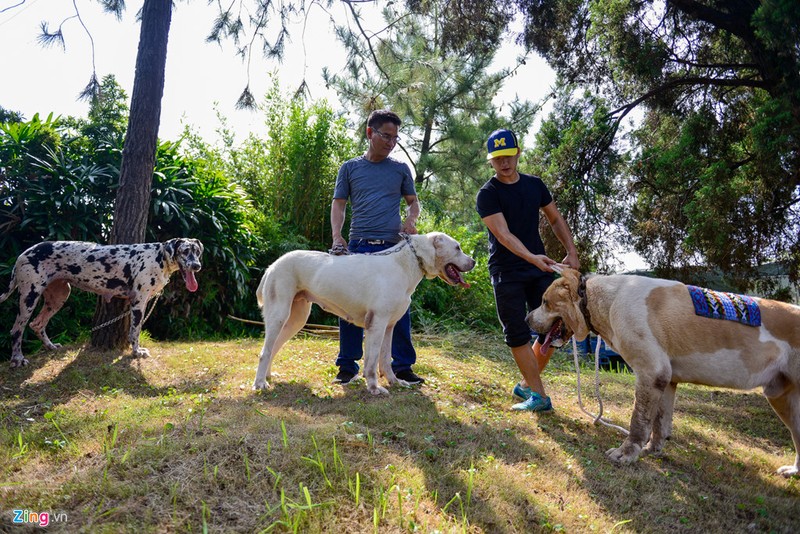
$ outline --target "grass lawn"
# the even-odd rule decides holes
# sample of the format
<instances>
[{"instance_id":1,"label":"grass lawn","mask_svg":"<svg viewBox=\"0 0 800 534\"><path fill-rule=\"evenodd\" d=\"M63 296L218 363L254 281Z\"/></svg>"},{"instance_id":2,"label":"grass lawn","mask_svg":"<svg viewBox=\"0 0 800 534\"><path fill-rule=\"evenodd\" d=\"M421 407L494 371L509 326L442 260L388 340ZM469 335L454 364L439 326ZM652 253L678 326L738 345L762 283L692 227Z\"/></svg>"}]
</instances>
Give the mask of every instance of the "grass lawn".
<instances>
[{"instance_id":1,"label":"grass lawn","mask_svg":"<svg viewBox=\"0 0 800 534\"><path fill-rule=\"evenodd\" d=\"M332 384L337 343L331 337L298 337L291 341L273 364L272 390L260 393L251 391L261 340L256 338L222 342L142 343L152 351L149 359L94 352L79 344L60 352L29 354L31 365L18 371L0 367L0 531L33 532L32 513L47 514L50 531L77 532L509 532L800 532L800 478L784 479L774 472L795 459L790 435L760 394L681 385L678 389L673 435L662 458L645 458L628 467L615 467L604 458L604 451L620 444L623 435L611 428L596 425L579 408L572 354L557 352L543 376L556 411L548 415L509 412L518 373L501 338L459 333L442 337L417 335L418 363L414 370L427 380L423 386L391 388L391 396L368 395L363 381L344 387ZM602 372L600 382L606 417L627 428L632 406L634 377L627 373ZM596 412L593 369L582 369L583 402ZM28 524L14 525L15 510L28 511Z\"/></svg>"}]
</instances>

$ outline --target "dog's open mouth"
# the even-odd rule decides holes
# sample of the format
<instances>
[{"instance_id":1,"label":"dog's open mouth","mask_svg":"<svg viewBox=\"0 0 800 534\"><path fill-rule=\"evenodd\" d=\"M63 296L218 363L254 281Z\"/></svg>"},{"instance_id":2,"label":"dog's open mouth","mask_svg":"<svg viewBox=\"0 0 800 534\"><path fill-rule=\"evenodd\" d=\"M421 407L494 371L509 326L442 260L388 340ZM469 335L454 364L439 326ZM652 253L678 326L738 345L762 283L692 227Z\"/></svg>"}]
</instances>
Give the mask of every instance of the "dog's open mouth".
<instances>
[{"instance_id":1,"label":"dog's open mouth","mask_svg":"<svg viewBox=\"0 0 800 534\"><path fill-rule=\"evenodd\" d=\"M197 291L199 285L197 281L193 270L181 268L180 270L188 291L193 292Z\"/></svg>"},{"instance_id":2,"label":"dog's open mouth","mask_svg":"<svg viewBox=\"0 0 800 534\"><path fill-rule=\"evenodd\" d=\"M566 329L563 320L559 318L554 323L546 335L545 339L541 347L541 352L543 353L547 351L551 346L558 347L562 346L566 341Z\"/></svg>"},{"instance_id":3,"label":"dog's open mouth","mask_svg":"<svg viewBox=\"0 0 800 534\"><path fill-rule=\"evenodd\" d=\"M448 279L448 282L454 285L459 285L466 288L470 287L470 284L466 282L461 274L461 272L456 265L450 263L445 266L445 273Z\"/></svg>"}]
</instances>

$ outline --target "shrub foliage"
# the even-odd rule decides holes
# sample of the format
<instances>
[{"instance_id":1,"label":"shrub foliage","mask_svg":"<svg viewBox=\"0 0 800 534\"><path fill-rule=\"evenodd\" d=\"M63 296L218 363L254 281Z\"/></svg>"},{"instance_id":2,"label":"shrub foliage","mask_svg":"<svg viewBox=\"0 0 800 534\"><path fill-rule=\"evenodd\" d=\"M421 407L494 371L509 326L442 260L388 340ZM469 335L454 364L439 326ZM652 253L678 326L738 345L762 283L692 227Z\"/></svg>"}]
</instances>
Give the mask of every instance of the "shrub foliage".
<instances>
[{"instance_id":1,"label":"shrub foliage","mask_svg":"<svg viewBox=\"0 0 800 534\"><path fill-rule=\"evenodd\" d=\"M180 236L199 238L206 246L199 292L189 294L177 277L164 289L145 328L154 338L216 338L261 330L233 320L229 316L259 319L254 292L263 270L282 253L299 248L325 250L330 246L330 204L338 166L364 149L326 102L308 103L298 98L281 96L276 84L266 95L262 108L268 129L265 139L252 134L240 145L222 123L222 144L211 146L189 128L179 140L159 142L153 179L147 241L163 241ZM113 77L107 77L87 119L36 115L28 121L14 115L0 125L0 250L0 284L5 288L17 256L28 247L45 240L81 240L104 243L109 237L127 114L126 96ZM420 283L413 305L414 323L427 329L451 328L457 325L491 329L496 323L486 267L484 232L451 225L441 213L433 220L423 217L421 229L446 231L461 241L465 249L479 259L479 267L468 276L474 287L466 292L435 281ZM51 337L63 343L88 333L96 300L91 294L76 291L63 311L55 316L48 327ZM11 326L17 310L14 298L0 309L0 323ZM332 323L336 319L315 308L311 321ZM4 335L0 337L0 353L10 354L10 338ZM27 340L25 350L35 350L38 340Z\"/></svg>"}]
</instances>

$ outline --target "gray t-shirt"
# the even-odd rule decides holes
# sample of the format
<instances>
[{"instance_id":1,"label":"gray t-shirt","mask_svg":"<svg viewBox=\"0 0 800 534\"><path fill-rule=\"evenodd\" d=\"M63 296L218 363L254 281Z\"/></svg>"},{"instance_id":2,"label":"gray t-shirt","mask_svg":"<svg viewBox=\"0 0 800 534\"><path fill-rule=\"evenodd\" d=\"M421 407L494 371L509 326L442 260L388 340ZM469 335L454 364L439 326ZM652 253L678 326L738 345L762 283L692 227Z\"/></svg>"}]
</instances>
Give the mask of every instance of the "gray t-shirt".
<instances>
[{"instance_id":1,"label":"gray t-shirt","mask_svg":"<svg viewBox=\"0 0 800 534\"><path fill-rule=\"evenodd\" d=\"M408 165L389 157L376 164L360 156L345 162L340 168L337 176L333 198L338 199L349 199L351 204L351 219L349 239L380 239L397 242L401 225L400 202L406 195L416 195L413 178Z\"/></svg>"}]
</instances>

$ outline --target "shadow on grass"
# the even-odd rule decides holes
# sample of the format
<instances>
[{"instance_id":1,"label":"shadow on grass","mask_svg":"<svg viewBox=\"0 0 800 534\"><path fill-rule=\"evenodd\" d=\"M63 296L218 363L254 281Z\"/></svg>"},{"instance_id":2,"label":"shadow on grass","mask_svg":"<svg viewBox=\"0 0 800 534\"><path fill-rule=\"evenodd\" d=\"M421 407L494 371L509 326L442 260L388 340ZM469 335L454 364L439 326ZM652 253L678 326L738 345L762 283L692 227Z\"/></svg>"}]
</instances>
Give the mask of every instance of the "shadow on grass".
<instances>
[{"instance_id":1,"label":"shadow on grass","mask_svg":"<svg viewBox=\"0 0 800 534\"><path fill-rule=\"evenodd\" d=\"M494 378L479 373L469 379L469 389L457 390L432 383L412 388L392 388L390 397L369 395L363 381L326 395L325 388L310 387L301 373L291 373L299 379L277 378L268 392L217 394L205 405L190 397L209 391L225 377L215 371L198 379L181 378L167 387L149 384L135 358L83 350L49 376L37 375L57 355L35 354L28 369L0 372L0 400L17 407L63 403L86 392L101 396L117 390L159 405L165 396L174 407L164 421L128 421L117 417L107 425L119 424L123 436L108 460L95 457L81 460L80 482L63 492L64 506L77 515L72 526L137 524L151 530L195 530L208 509L209 526L228 531L247 532L268 527L275 518L264 510L281 502L283 488L295 492L305 483L317 495L327 491L313 465L315 446L335 439L349 475L358 472L375 484L399 458L414 465L437 509L458 526L466 520L472 528L487 532L508 532L588 529L591 519L580 522L576 517L593 511L584 498L627 531L798 531L798 488L769 473L775 470L727 448L726 434L739 440L752 438L778 450L791 446L788 433L762 397L679 386L674 432L662 458L645 458L631 466L617 467L606 461L604 450L620 445L623 437L614 430L597 426L567 407L575 401L564 376L553 393L557 411L551 414L512 414L497 406ZM605 377L604 399L619 413L629 416L634 393L628 377ZM338 497L337 514L323 530L366 529L371 523L364 512ZM100 429L82 439L107 440L106 423L98 424L88 412L63 431L79 433L83 420ZM718 432L707 434L692 432L682 422L682 418L700 418ZM49 489L8 491L12 504L33 506L32 502L20 502L35 490L45 499ZM472 486L467 475L473 467L485 475ZM148 361L149 372L158 371L158 361ZM457 404L457 416L442 403ZM361 523L351 524L352 515L360 513ZM74 491L82 483L93 491ZM411 483L399 479L397 485L407 487ZM175 392L188 398L178 401Z\"/></svg>"},{"instance_id":2,"label":"shadow on grass","mask_svg":"<svg viewBox=\"0 0 800 534\"><path fill-rule=\"evenodd\" d=\"M644 458L630 466L615 466L606 459L604 451L620 444L624 437L615 430L592 425L590 419L577 419L555 412L551 414L516 414L511 428L501 429L477 418L474 424L466 424L445 416L427 396L415 392L393 389L391 398L373 398L360 388L349 388L345 399L318 399L308 389L294 385L278 384L268 404L284 409L295 409L313 417L336 415L368 429L394 454L412 459L425 476L427 491L447 500L458 493L462 496L472 493L467 515L471 524L489 532L516 532L520 525L547 530L558 527L552 508L554 502L563 509L568 504L566 496L543 495L536 489L535 476L531 478L520 468L519 480L532 479L532 485L497 483L505 494L506 505L502 511L495 509L478 488L469 488L457 474L468 470L482 458L490 457L502 462L520 466L562 461L564 456L575 461L574 476L565 476L566 485L576 484L589 492L597 505L628 530L642 532L663 529L690 531L700 525L715 524L719 531L740 529L744 525L756 530L789 531L800 524L800 518L791 513L800 494L796 486L786 487L781 476L764 477L763 470L746 458L734 458L716 440L685 430L676 422L678 436L667 444L664 455L659 458ZM747 409L774 420L776 446L791 446L787 431L764 402L765 411L757 406L757 399L746 399ZM528 423L557 444L559 451L544 451L517 427ZM398 410L413 411L429 430L412 436L396 416ZM707 412L710 424L723 426L733 410L724 407ZM729 431L749 436L762 427L739 420ZM449 465L449 471L443 474L441 463ZM450 507L453 521L460 518ZM716 466L712 472L706 466Z\"/></svg>"},{"instance_id":3,"label":"shadow on grass","mask_svg":"<svg viewBox=\"0 0 800 534\"><path fill-rule=\"evenodd\" d=\"M159 397L175 391L183 393L195 393L202 392L214 383L215 378L212 374L199 380L185 380L176 385L155 387L148 382L139 366L146 360L132 356L131 351L99 351L83 347L66 347L58 351L40 351L28 357L29 365L19 368L7 368L0 371L0 402L15 398L22 401L46 398L59 403L65 403L72 397L82 391L100 395L115 391L124 391L133 397ZM69 360L67 364L45 374L40 373L51 364L60 360ZM78 351L74 357L67 355L68 351Z\"/></svg>"}]
</instances>

